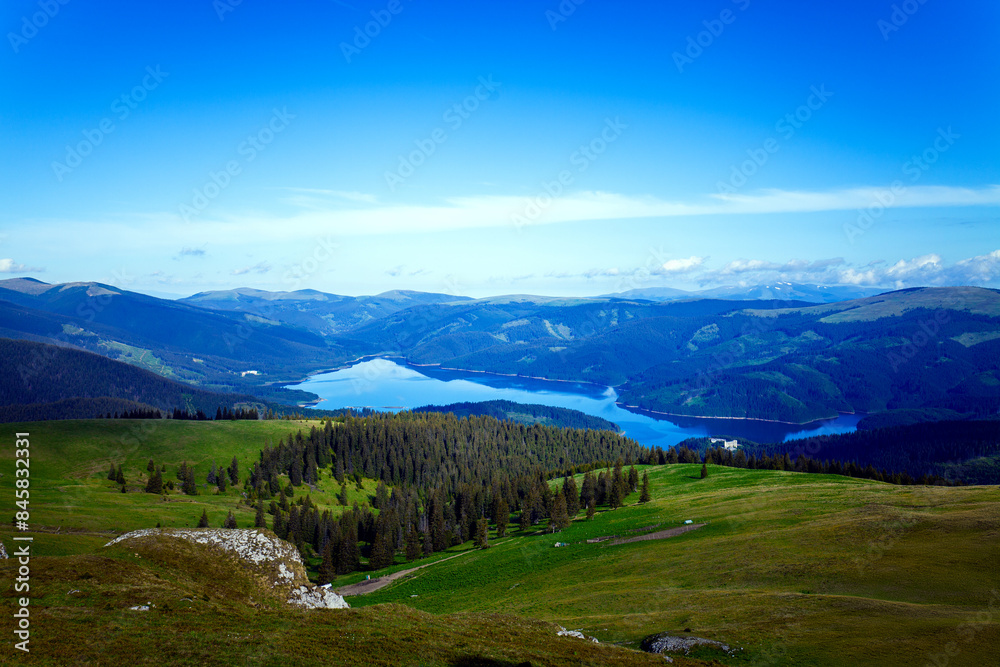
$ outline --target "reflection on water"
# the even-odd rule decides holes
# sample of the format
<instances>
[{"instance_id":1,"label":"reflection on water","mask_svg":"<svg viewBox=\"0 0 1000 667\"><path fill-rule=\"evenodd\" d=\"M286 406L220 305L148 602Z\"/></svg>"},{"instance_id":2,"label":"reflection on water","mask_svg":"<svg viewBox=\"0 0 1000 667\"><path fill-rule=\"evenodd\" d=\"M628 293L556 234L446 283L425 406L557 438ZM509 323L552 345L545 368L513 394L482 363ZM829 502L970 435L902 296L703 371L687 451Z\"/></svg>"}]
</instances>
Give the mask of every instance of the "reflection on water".
<instances>
[{"instance_id":1,"label":"reflection on water","mask_svg":"<svg viewBox=\"0 0 1000 667\"><path fill-rule=\"evenodd\" d=\"M622 408L615 402L617 395L613 388L584 383L566 382L407 365L387 359L371 359L341 370L316 375L293 387L317 394L323 399L316 407L321 409L360 408L366 407L392 411L430 405L503 399L523 403L534 403L574 409L615 422L632 438L647 446L668 447L690 437L731 435L761 442L772 442L816 435L853 432L862 415L845 415L804 425L794 425L760 421L666 416Z\"/></svg>"}]
</instances>

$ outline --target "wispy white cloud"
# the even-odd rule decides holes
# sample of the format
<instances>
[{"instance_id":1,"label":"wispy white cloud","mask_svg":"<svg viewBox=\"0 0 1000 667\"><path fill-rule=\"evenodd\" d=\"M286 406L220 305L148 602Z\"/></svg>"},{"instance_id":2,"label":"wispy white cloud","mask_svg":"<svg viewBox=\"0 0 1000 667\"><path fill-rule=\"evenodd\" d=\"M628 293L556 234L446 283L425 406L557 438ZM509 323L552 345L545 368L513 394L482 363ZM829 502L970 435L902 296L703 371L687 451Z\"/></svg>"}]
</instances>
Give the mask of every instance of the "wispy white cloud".
<instances>
[{"instance_id":1,"label":"wispy white cloud","mask_svg":"<svg viewBox=\"0 0 1000 667\"><path fill-rule=\"evenodd\" d=\"M987 254L960 260L948 266L938 254L930 254L908 259L900 259L892 263L877 261L861 266L848 264L842 257L810 261L796 259L781 263L758 259L740 259L731 261L719 269L704 271L696 277L701 285L723 285L735 280L740 284L748 285L776 281L802 282L903 288L913 286L944 285L979 285L988 284L1000 278L1000 249Z\"/></svg>"},{"instance_id":2,"label":"wispy white cloud","mask_svg":"<svg viewBox=\"0 0 1000 667\"><path fill-rule=\"evenodd\" d=\"M272 266L266 262L262 261L254 265L236 269L231 272L232 275L244 275L250 273L265 274L272 270Z\"/></svg>"},{"instance_id":3,"label":"wispy white cloud","mask_svg":"<svg viewBox=\"0 0 1000 667\"><path fill-rule=\"evenodd\" d=\"M27 265L15 262L12 258L4 258L0 260L0 273L34 273L43 272L45 268L27 266Z\"/></svg>"},{"instance_id":4,"label":"wispy white cloud","mask_svg":"<svg viewBox=\"0 0 1000 667\"><path fill-rule=\"evenodd\" d=\"M429 204L385 204L370 195L322 190L317 197L310 195L309 204L296 206L286 213L210 209L188 223L177 213L137 214L122 222L67 220L34 221L37 229L47 227L65 231L84 228L102 238L116 238L130 244L159 245L168 239L195 234L203 242L231 246L282 243L331 237L395 235L506 227L515 228L518 215L534 202L532 197L488 195L449 198ZM768 190L750 194L710 195L686 201L672 201L650 196L636 196L596 191L579 192L557 197L530 224L538 225L605 220L643 219L711 215L732 216L844 210L854 210L871 205L880 188L858 188L825 192ZM896 197L894 207L937 207L987 205L1000 205L1000 185L976 189L938 186L913 186ZM332 196L341 196L341 202L329 201Z\"/></svg>"},{"instance_id":5,"label":"wispy white cloud","mask_svg":"<svg viewBox=\"0 0 1000 667\"><path fill-rule=\"evenodd\" d=\"M1000 279L1000 248L987 254L973 257L959 261L955 266L955 270L967 279L967 283L976 284L986 283Z\"/></svg>"},{"instance_id":6,"label":"wispy white cloud","mask_svg":"<svg viewBox=\"0 0 1000 667\"><path fill-rule=\"evenodd\" d=\"M705 257L692 256L686 259L673 259L665 261L660 268L660 272L667 274L677 274L691 272L701 267L705 261Z\"/></svg>"}]
</instances>

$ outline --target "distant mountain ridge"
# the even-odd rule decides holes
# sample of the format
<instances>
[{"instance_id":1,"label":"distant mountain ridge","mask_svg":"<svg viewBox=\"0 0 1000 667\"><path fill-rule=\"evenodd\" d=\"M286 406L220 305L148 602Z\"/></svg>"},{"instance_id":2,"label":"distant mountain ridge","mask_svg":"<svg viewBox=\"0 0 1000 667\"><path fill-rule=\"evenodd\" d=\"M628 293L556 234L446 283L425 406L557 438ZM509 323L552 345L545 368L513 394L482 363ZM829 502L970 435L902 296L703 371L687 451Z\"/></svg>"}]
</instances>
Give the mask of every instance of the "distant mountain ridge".
<instances>
[{"instance_id":1,"label":"distant mountain ridge","mask_svg":"<svg viewBox=\"0 0 1000 667\"><path fill-rule=\"evenodd\" d=\"M635 289L604 296L628 299L641 299L661 302L690 299L717 298L740 300L779 300L783 299L824 303L830 303L868 297L891 291L884 288L869 287L850 285L831 285L805 284L786 282L775 282L751 286L730 286L691 291L660 287Z\"/></svg>"},{"instance_id":2,"label":"distant mountain ridge","mask_svg":"<svg viewBox=\"0 0 1000 667\"><path fill-rule=\"evenodd\" d=\"M46 284L29 279L0 280L0 336L75 346L139 366L207 390L246 394L290 404L309 400L313 395L280 387L321 369L338 367L362 357L394 355L413 363L616 386L622 404L669 414L805 422L847 412L895 412L904 420L916 415L987 416L1000 409L1000 290L974 287L912 288L824 304L790 297L806 292L800 286L777 299L686 298L663 301L616 297L573 298L512 295L480 299L401 291L368 297L346 297L308 290L281 294L243 289L198 294L182 302L162 300L97 283Z\"/></svg>"},{"instance_id":3,"label":"distant mountain ridge","mask_svg":"<svg viewBox=\"0 0 1000 667\"><path fill-rule=\"evenodd\" d=\"M391 291L372 296L352 297L326 293L309 289L290 292L271 292L249 288L239 288L232 290L203 292L178 300L182 303L211 310L246 313L291 326L305 329L327 336L344 333L368 322L382 318L413 306L441 303L468 301L469 297L401 290Z\"/></svg>"},{"instance_id":4,"label":"distant mountain ridge","mask_svg":"<svg viewBox=\"0 0 1000 667\"><path fill-rule=\"evenodd\" d=\"M74 283L50 285L29 279L0 280L0 336L69 345L146 368L169 378L224 392L282 393L263 384L284 378L291 382L318 368L335 365L355 356L354 351L344 349L315 332L270 321L245 313L209 310L173 300L161 299L99 283ZM256 370L260 375L246 374Z\"/></svg>"},{"instance_id":5,"label":"distant mountain ridge","mask_svg":"<svg viewBox=\"0 0 1000 667\"><path fill-rule=\"evenodd\" d=\"M199 410L213 416L217 407L233 407L239 404L266 406L252 396L211 392L167 379L152 372L84 351L33 342L0 338L0 420L5 421L62 418L91 418L118 411L154 408L167 411L179 408L193 412Z\"/></svg>"}]
</instances>

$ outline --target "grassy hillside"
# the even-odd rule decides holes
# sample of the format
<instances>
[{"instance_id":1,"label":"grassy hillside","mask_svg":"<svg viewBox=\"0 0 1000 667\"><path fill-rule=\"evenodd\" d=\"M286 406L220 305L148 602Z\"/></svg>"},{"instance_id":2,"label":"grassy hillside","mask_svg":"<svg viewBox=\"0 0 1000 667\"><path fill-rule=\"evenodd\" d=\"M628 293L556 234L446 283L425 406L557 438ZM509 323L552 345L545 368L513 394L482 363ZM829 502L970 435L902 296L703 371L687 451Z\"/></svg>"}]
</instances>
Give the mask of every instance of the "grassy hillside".
<instances>
[{"instance_id":1,"label":"grassy hillside","mask_svg":"<svg viewBox=\"0 0 1000 667\"><path fill-rule=\"evenodd\" d=\"M1000 609L1000 579L995 566L1000 558L1000 491L995 487L950 488L893 486L839 477L710 467L710 476L702 481L698 464L648 467L654 501L600 513L590 522L581 516L563 533L529 535L420 571L418 575L369 595L350 599L352 606L396 602L439 614L463 611L512 613L557 622L605 640L633 646L653 631L690 632L746 648L746 660L714 656L729 664L917 665L963 635L959 631L983 612L991 613L990 622L977 626L974 641L958 643L965 664L986 664L1000 639ZM611 535L630 536L680 525L687 519L708 524L704 528L665 540L610 546L608 542L587 544L589 538ZM555 541L570 543L555 549Z\"/></svg>"},{"instance_id":2,"label":"grassy hillside","mask_svg":"<svg viewBox=\"0 0 1000 667\"><path fill-rule=\"evenodd\" d=\"M603 665L630 666L663 664L659 657L556 635L558 628L549 623L496 614L464 614L436 616L393 604L358 610L292 610L245 571L209 548L184 541L159 539L154 545L114 547L90 555L32 558L31 657L16 652L10 641L0 646L0 662L16 661L62 666L72 664L115 665L350 665L356 667L395 665L447 666L452 665ZM13 591L6 587L0 598L2 613L14 613ZM16 561L0 561L0 575L7 579L15 577ZM151 607L146 612L130 609L141 604Z\"/></svg>"},{"instance_id":3,"label":"grassy hillside","mask_svg":"<svg viewBox=\"0 0 1000 667\"><path fill-rule=\"evenodd\" d=\"M242 487L230 488L222 495L204 482L214 459L224 469L235 455L244 477L264 446L319 422L289 421L240 421L202 422L163 420L78 420L4 425L8 433L29 432L31 445L31 527L44 533L35 540L35 552L42 555L78 554L106 543L110 534L160 525L164 527L193 527L205 509L212 527L219 527L230 509L241 527L252 527L255 510L242 502ZM173 492L164 503L159 495L144 493L149 458L168 467L163 480L176 479L176 471L182 460L194 465L200 494L192 497ZM0 454L0 497L14 499L13 448L4 448ZM336 510L334 496L340 487L327 473L311 496L319 505ZM130 492L121 495L119 487L105 478L111 464L122 464ZM366 502L375 491L375 483L367 479L362 490L348 484L349 502ZM0 535L8 544L13 528L6 522L0 528Z\"/></svg>"},{"instance_id":4,"label":"grassy hillside","mask_svg":"<svg viewBox=\"0 0 1000 667\"><path fill-rule=\"evenodd\" d=\"M544 534L545 522L482 551L463 545L424 561L441 560L372 594L350 598L353 611L308 613L250 606L221 576L177 571L120 550L101 548L115 532L153 526L192 526L205 508L214 527L233 508L242 527L252 524L252 513L236 490L193 497L122 493L103 477L111 462L122 462L130 484L140 485L149 458L168 465L168 479L183 459L196 464L200 484L213 458L223 465L236 455L244 472L262 447L308 422L163 422L102 420L8 425L9 433L28 431L32 440L32 527L35 532L33 638L49 652L36 657L44 664L66 664L67 656L118 663L157 659L173 664L401 664L399 655L412 656L413 664L515 665L530 659L535 664L646 664L650 658L630 652L594 653L591 643L554 638L552 622L631 648L649 634L666 631L721 640L743 649L732 656L702 648L691 655L727 664L920 665L946 650L958 650L948 664L990 664L1000 639L1000 491L997 487L900 487L840 477L711 467L703 480L698 465L648 466L653 501L639 506L633 493L624 507L577 520L559 535ZM585 540L610 535L630 537L681 525L687 519L707 525L677 537L616 545ZM0 449L0 497L13 498L13 450ZM323 483L311 495L322 504L332 506L332 490ZM139 615L126 608L156 598L157 610ZM348 487L359 502L375 491L371 485L361 491ZM356 572L335 582L335 588L364 577ZM0 536L10 548L11 528L4 526ZM85 634L96 644L81 650Z\"/></svg>"}]
</instances>

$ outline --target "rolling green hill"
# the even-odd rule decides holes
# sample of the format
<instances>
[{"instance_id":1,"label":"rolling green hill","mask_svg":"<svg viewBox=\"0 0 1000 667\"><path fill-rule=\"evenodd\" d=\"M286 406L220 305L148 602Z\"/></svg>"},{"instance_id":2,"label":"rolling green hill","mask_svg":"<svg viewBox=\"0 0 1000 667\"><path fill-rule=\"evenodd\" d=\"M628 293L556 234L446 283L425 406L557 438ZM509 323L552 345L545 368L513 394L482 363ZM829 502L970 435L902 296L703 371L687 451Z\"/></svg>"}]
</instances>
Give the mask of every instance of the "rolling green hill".
<instances>
[{"instance_id":1,"label":"rolling green hill","mask_svg":"<svg viewBox=\"0 0 1000 667\"><path fill-rule=\"evenodd\" d=\"M924 664L950 647L954 664L988 664L1000 639L1000 579L994 564L1000 559L1000 493L997 487L903 487L833 476L710 467L704 480L697 464L639 467L651 477L652 502L639 505L633 493L617 511L602 507L591 521L581 514L559 535L546 532L546 523L512 532L487 550L470 550L469 542L450 549L465 556L433 564L372 594L350 598L354 611L308 613L251 608L244 600L215 595L211 579L196 572L183 573L101 546L115 533L153 525L190 526L205 508L214 527L232 509L243 527L253 518L238 489L192 496L122 493L104 477L111 462L122 462L130 484L141 485L148 458L168 465L168 476L183 459L193 463L201 475L213 459L224 462L236 455L243 471L257 458L260 447L308 424L289 422L137 422L100 420L9 425L9 430L32 433L32 524L35 530L37 588L32 602L41 664L63 664L74 649L92 657L157 654L177 663L336 664L357 650L356 664L399 664L399 655L424 656L422 664L609 664L647 664L635 653L590 653L590 645L546 641L552 622L632 648L645 636L664 631L721 640L740 649L733 656L702 648L691 655L725 664L884 665ZM676 537L623 544L586 541L604 536L637 537L690 521L706 526ZM0 452L0 494L12 498L14 480L11 447ZM126 608L157 595L158 609L139 616ZM331 508L335 487L321 485L310 495ZM330 645L324 654L301 650L306 638ZM374 483L367 482L352 498L364 503L374 492ZM94 634L93 648L74 648L85 631ZM335 589L364 577L357 572L334 582ZM10 546L9 523L0 536Z\"/></svg>"},{"instance_id":2,"label":"rolling green hill","mask_svg":"<svg viewBox=\"0 0 1000 667\"><path fill-rule=\"evenodd\" d=\"M112 412L151 407L166 411L176 408L185 409L192 413L199 409L213 416L217 407L254 404L264 408L264 404L253 396L211 392L167 379L155 373L88 352L46 344L0 338L0 421L23 420L24 414L46 419L73 418L93 418Z\"/></svg>"},{"instance_id":3,"label":"rolling green hill","mask_svg":"<svg viewBox=\"0 0 1000 667\"><path fill-rule=\"evenodd\" d=\"M292 382L319 368L333 366L357 355L313 332L248 313L213 311L170 300L160 299L98 283L76 283L52 285L28 279L0 280L0 336L73 346L151 370L170 379L188 382L209 390L255 394L267 398L282 393L264 383L284 379ZM285 401L304 400L302 396L287 394Z\"/></svg>"}]
</instances>

